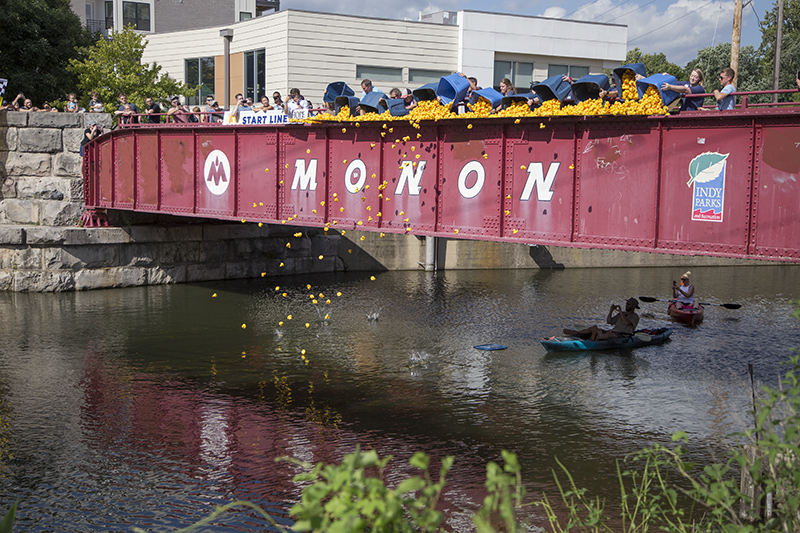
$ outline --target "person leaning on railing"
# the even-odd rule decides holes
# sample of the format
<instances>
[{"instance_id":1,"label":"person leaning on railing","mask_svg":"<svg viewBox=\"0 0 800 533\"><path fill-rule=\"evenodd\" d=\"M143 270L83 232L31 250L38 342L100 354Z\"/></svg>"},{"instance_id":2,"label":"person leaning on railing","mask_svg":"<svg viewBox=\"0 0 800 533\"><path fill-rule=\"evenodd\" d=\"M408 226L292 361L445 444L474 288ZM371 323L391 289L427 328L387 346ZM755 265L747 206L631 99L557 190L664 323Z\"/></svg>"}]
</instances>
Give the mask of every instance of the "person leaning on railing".
<instances>
[{"instance_id":1,"label":"person leaning on railing","mask_svg":"<svg viewBox=\"0 0 800 533\"><path fill-rule=\"evenodd\" d=\"M723 69L719 76L720 82L723 87L722 90L715 90L714 95L717 101L717 106L718 110L731 110L735 109L735 102L736 98L734 94L736 89L732 82L736 72L730 67Z\"/></svg>"}]
</instances>

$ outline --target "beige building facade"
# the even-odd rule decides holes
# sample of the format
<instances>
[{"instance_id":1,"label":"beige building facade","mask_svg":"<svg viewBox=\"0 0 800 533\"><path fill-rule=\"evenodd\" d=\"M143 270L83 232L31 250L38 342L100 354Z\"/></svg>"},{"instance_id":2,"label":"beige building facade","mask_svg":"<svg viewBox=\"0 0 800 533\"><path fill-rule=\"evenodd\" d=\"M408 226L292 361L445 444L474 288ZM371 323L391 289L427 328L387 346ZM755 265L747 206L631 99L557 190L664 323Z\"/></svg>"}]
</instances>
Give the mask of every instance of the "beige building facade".
<instances>
[{"instance_id":1,"label":"beige building facade","mask_svg":"<svg viewBox=\"0 0 800 533\"><path fill-rule=\"evenodd\" d=\"M421 17L420 21L405 21L293 10L270 13L250 20L200 29L149 34L143 61L157 63L173 78L201 87L199 94L189 96L188 103L197 103L212 93L224 106L224 39L219 30L233 30L230 45L230 99L240 92L255 99L278 92L284 96L295 86L315 105L321 104L325 87L332 81L344 81L360 95L360 80L367 78L386 93L393 87L414 89L455 71L476 77L482 87L497 86L502 78L509 77L521 92L528 92L531 83L556 74L566 74L576 78L621 65L626 56L627 26L619 25L469 11L441 12Z\"/></svg>"}]
</instances>

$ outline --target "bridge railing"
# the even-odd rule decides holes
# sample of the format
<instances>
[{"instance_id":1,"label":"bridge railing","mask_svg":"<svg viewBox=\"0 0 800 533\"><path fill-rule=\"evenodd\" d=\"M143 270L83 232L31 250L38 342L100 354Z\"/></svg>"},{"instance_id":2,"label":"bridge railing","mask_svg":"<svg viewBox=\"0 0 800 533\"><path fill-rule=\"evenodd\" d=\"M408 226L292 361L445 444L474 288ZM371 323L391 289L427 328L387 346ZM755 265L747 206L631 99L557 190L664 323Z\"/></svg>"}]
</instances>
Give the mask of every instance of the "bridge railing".
<instances>
[{"instance_id":1,"label":"bridge railing","mask_svg":"<svg viewBox=\"0 0 800 533\"><path fill-rule=\"evenodd\" d=\"M90 209L115 209L266 223L525 243L795 261L800 261L800 232L796 231L800 201L800 107L770 109L738 109L724 112L708 111L656 117L633 116L461 119L422 122L419 127L404 121L346 123L227 126L201 123L118 129L88 144L84 161L86 206Z\"/></svg>"}]
</instances>

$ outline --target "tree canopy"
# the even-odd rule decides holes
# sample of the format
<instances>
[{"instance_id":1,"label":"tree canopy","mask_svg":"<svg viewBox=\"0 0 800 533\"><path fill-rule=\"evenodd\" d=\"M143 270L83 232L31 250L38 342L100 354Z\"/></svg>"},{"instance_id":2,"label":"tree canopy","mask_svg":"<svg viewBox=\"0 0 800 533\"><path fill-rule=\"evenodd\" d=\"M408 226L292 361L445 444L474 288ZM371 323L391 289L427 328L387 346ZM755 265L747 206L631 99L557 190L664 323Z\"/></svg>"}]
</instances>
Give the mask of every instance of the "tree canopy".
<instances>
[{"instance_id":1,"label":"tree canopy","mask_svg":"<svg viewBox=\"0 0 800 533\"><path fill-rule=\"evenodd\" d=\"M652 75L661 73L665 73L673 75L680 80L689 78L684 76L684 69L677 65L668 61L664 53L660 53L652 54L642 53L640 49L637 47L628 51L626 58L626 64L633 63L644 63L648 75Z\"/></svg>"},{"instance_id":2,"label":"tree canopy","mask_svg":"<svg viewBox=\"0 0 800 533\"><path fill-rule=\"evenodd\" d=\"M76 47L88 46L93 40L89 31L82 27L79 17L72 11L69 0L6 0L3 4L3 22L0 34L0 78L8 78L9 84L6 90L5 99L12 99L21 91L37 105L56 99L65 99L65 95L76 89L76 78L65 70L69 60L80 57Z\"/></svg>"},{"instance_id":3,"label":"tree canopy","mask_svg":"<svg viewBox=\"0 0 800 533\"><path fill-rule=\"evenodd\" d=\"M84 97L88 98L92 91L97 91L108 112L112 111L118 107L117 98L119 94L125 93L130 101L141 106L148 95L157 101L169 99L172 95L188 94L192 88L161 73L161 66L154 64L141 63L141 59L148 40L128 26L121 31L114 33L112 40L100 40L93 46L80 49L84 59L72 59L66 69L78 77L78 85Z\"/></svg>"}]
</instances>

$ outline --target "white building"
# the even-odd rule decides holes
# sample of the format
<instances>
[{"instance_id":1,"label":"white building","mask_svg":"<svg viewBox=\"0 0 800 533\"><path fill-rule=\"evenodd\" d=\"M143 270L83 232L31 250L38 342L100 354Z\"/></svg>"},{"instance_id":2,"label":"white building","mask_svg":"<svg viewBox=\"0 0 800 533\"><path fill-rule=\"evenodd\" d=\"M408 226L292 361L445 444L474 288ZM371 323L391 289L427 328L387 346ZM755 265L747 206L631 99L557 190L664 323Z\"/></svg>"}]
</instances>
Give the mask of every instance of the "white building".
<instances>
[{"instance_id":1,"label":"white building","mask_svg":"<svg viewBox=\"0 0 800 533\"><path fill-rule=\"evenodd\" d=\"M158 63L173 78L195 85L202 85L201 94L190 97L190 104L203 99L205 94L214 94L221 104L224 91L224 40L219 30L230 29L233 34L230 44L231 100L238 91L257 99L278 90L284 97L290 88L297 87L313 104L320 104L327 83L343 80L360 95L360 80L367 78L386 93L393 87L415 88L457 71L476 77L480 86L498 86L501 79L508 77L521 92L527 92L532 81L539 81L556 74L567 74L575 79L621 65L626 56L627 27L623 25L468 11L434 13L414 22L292 10L272 12L250 20L200 29L150 34L142 61Z\"/></svg>"}]
</instances>

